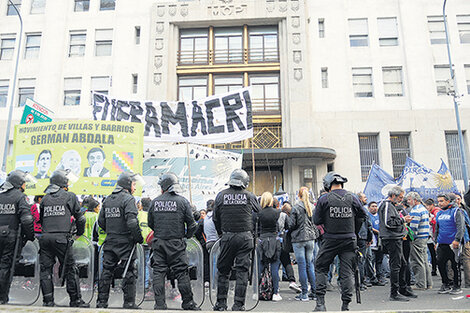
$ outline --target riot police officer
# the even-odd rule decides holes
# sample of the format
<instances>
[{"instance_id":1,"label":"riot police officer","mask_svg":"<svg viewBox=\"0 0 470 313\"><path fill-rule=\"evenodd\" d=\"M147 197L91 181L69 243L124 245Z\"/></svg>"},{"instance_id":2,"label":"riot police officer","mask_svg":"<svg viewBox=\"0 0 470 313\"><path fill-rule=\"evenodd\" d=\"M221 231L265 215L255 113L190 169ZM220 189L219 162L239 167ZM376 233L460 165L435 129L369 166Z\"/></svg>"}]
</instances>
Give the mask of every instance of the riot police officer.
<instances>
[{"instance_id":1,"label":"riot police officer","mask_svg":"<svg viewBox=\"0 0 470 313\"><path fill-rule=\"evenodd\" d=\"M76 235L81 236L84 231L86 220L83 214L80 210L80 206L76 195L68 190L70 170L55 170L50 177L50 185L46 188L44 197L40 205L40 222L42 226L42 235L39 239L40 249L40 281L43 298L43 306L54 306L54 288L52 278L52 272L56 256L62 266L65 266L65 275L67 292L70 298L70 307L90 307L81 298L79 283L78 270L74 262L71 251L71 247L73 243L72 232L74 228L71 220L71 216L75 218Z\"/></svg>"},{"instance_id":2,"label":"riot police officer","mask_svg":"<svg viewBox=\"0 0 470 313\"><path fill-rule=\"evenodd\" d=\"M217 285L217 301L213 309L216 311L223 311L227 309L227 296L229 285L229 275L233 266L236 271L236 283L234 301L232 311L244 311L246 291L249 278L249 273L251 262L250 257L254 248L253 235L253 212L256 214L260 209L259 204L254 194L246 190L249 183L249 176L243 169L237 169L232 172L228 183L229 187L218 194L215 199L213 220L218 234L223 236L221 238L220 254L217 263L217 267L219 275Z\"/></svg>"},{"instance_id":3,"label":"riot police officer","mask_svg":"<svg viewBox=\"0 0 470 313\"><path fill-rule=\"evenodd\" d=\"M103 248L103 270L99 282L98 291L97 308L107 308L111 283L114 275L114 271L118 263L125 264L130 263L125 277L123 277L123 283L124 301L123 308L130 309L140 309L135 303L137 274L134 267L135 253L131 254L134 247L137 243L143 243L143 238L137 217L138 211L136 205L135 198L131 195L135 192L138 175L130 172L124 172L118 178L117 185L110 196L104 201L98 219L98 224L107 234Z\"/></svg>"},{"instance_id":4,"label":"riot police officer","mask_svg":"<svg viewBox=\"0 0 470 313\"><path fill-rule=\"evenodd\" d=\"M355 266L357 266L356 259L357 242L356 235L359 230L366 215L357 197L353 194L343 189L343 185L348 181L345 177L333 172L329 172L323 179L323 183L324 189L328 192L319 198L314 214L314 223L317 225L324 225L325 232L323 236L324 239L321 246L315 263L317 304L314 311L326 311L325 300L327 277L330 265L336 256L339 255L340 265L340 271L339 275L341 284L342 304L341 310L345 311L349 310L349 303L351 302L353 291L353 281Z\"/></svg>"},{"instance_id":5,"label":"riot police officer","mask_svg":"<svg viewBox=\"0 0 470 313\"><path fill-rule=\"evenodd\" d=\"M16 262L15 257L15 247L19 247L16 254L20 253L21 246L19 246L21 238L18 238L18 232L22 233L23 240L34 240L34 224L32 215L24 193L27 174L20 170L14 170L8 174L6 180L0 188L0 284L0 304L6 304L8 301L8 295L11 283L10 276L13 262ZM22 229L18 229L21 223Z\"/></svg>"},{"instance_id":6,"label":"riot police officer","mask_svg":"<svg viewBox=\"0 0 470 313\"><path fill-rule=\"evenodd\" d=\"M154 232L154 238L152 242L153 258L152 263L154 278L153 282L155 298L155 309L163 310L167 308L165 301L165 278L168 267L178 282L178 288L182 298L182 308L185 310L200 310L197 305L193 300L193 296L188 269L188 258L186 252L186 243L185 238L191 238L196 231L197 225L193 217L192 209L188 200L178 194L181 190L177 176L172 173L166 173L161 176L158 183L161 187L162 194L153 200L150 207L148 217L148 225Z\"/></svg>"}]
</instances>

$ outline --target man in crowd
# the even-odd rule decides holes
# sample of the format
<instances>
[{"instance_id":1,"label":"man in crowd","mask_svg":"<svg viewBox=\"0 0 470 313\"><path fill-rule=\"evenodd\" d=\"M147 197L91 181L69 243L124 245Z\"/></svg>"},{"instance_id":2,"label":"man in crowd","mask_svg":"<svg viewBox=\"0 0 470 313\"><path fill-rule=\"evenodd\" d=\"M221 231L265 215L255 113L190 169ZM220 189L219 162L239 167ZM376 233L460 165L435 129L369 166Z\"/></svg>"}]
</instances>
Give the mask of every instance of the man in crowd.
<instances>
[{"instance_id":1,"label":"man in crowd","mask_svg":"<svg viewBox=\"0 0 470 313\"><path fill-rule=\"evenodd\" d=\"M50 184L45 191L46 194L40 204L40 222L42 226L42 235L39 240L40 248L40 281L43 298L43 306L54 307L54 287L52 279L52 273L55 262L55 258L57 257L62 267L65 267L64 273L67 286L67 291L70 297L70 307L90 307L81 298L79 283L78 269L75 264L72 253L67 253L72 246L73 242L72 234L73 226L71 222L72 216L75 220L75 225L77 230L76 235L81 236L85 229L86 219L80 210L80 206L76 195L68 190L70 171L60 170L55 170L50 177Z\"/></svg>"},{"instance_id":2,"label":"man in crowd","mask_svg":"<svg viewBox=\"0 0 470 313\"><path fill-rule=\"evenodd\" d=\"M429 214L426 208L422 204L421 196L416 192L409 192L406 196L407 201L411 208L410 216L412 217L410 224L410 228L414 233L414 239L411 243L410 261L416 281L416 290L424 290L432 288L432 282L431 271L428 264L427 243L429 235L430 224L429 223Z\"/></svg>"},{"instance_id":3,"label":"man in crowd","mask_svg":"<svg viewBox=\"0 0 470 313\"><path fill-rule=\"evenodd\" d=\"M15 248L17 245L21 247L21 243L16 240L34 240L34 226L33 219L27 199L24 193L26 186L27 174L20 170L14 170L8 174L6 180L0 187L0 280L0 304L7 304L9 299L8 296L11 282L10 277L12 266L15 261ZM20 231L23 231L21 238L17 238ZM21 250L17 250L17 253L21 253Z\"/></svg>"},{"instance_id":4,"label":"man in crowd","mask_svg":"<svg viewBox=\"0 0 470 313\"><path fill-rule=\"evenodd\" d=\"M370 247L372 240L372 225L367 213L366 216L365 220L362 224L358 234L357 243L359 251L362 256L359 260L360 280L361 285L360 287L362 292L372 285L370 281L370 277L367 277L366 273L371 272L371 265L368 261L368 256L371 252L370 251ZM358 198L362 205L363 210L368 213L366 206L368 201L367 196L361 192L357 194Z\"/></svg>"},{"instance_id":5,"label":"man in crowd","mask_svg":"<svg viewBox=\"0 0 470 313\"><path fill-rule=\"evenodd\" d=\"M135 191L138 178L137 174L129 172L123 172L118 178L116 187L113 191L111 195L107 197L103 203L98 219L99 227L103 229L107 234L103 248L103 268L98 287L98 296L96 308L107 308L111 283L113 278L114 272L118 263L125 264L129 263L128 271L123 279L123 283L124 301L123 308L128 309L139 309L135 302L137 274L134 267L134 261L136 257L136 253L131 253L135 248L136 243L142 244L143 240L137 217L138 212L137 209L135 199L132 195Z\"/></svg>"},{"instance_id":6,"label":"man in crowd","mask_svg":"<svg viewBox=\"0 0 470 313\"><path fill-rule=\"evenodd\" d=\"M407 289L405 278L406 263L404 259L402 238L406 235L405 223L411 222L411 216L402 216L398 211L396 206L403 201L405 191L400 186L394 186L389 190L387 199L382 202L378 210L380 223L379 226L380 231L379 235L382 240L383 245L389 255L390 273L391 288L390 297L390 301L410 301L407 297L410 293Z\"/></svg>"},{"instance_id":7,"label":"man in crowd","mask_svg":"<svg viewBox=\"0 0 470 313\"><path fill-rule=\"evenodd\" d=\"M436 220L436 231L435 235L438 246L437 249L437 262L442 281L442 285L438 293L443 294L449 293L454 294L458 294L462 293L460 286L460 274L457 266L456 253L459 253L459 247L465 231L465 223L463 215L455 203L451 201L451 198L449 194L442 194L437 197L439 206L442 210L437 213ZM447 264L450 260L453 273L453 281L452 283L448 277Z\"/></svg>"},{"instance_id":8,"label":"man in crowd","mask_svg":"<svg viewBox=\"0 0 470 313\"><path fill-rule=\"evenodd\" d=\"M371 272L368 275L371 281L372 285L383 286L387 283L384 278L383 261L384 255L382 247L381 242L379 242L379 222L378 207L377 202L371 201L368 206L368 213L370 221L371 221L373 234L371 248L371 253L368 257L371 264L370 268ZM375 272L373 271L375 266Z\"/></svg>"},{"instance_id":9,"label":"man in crowd","mask_svg":"<svg viewBox=\"0 0 470 313\"><path fill-rule=\"evenodd\" d=\"M216 311L223 311L227 310L227 297L229 286L229 276L233 266L236 270L236 281L234 303L232 307L232 311L244 311L245 300L251 265L251 255L254 248L253 233L254 228L253 219L253 215L260 211L260 207L255 195L247 190L250 178L244 170L237 169L232 172L228 183L229 187L218 194L215 199L213 220L217 231L221 238L220 254L217 263L217 269L219 274L217 284L217 300L213 309Z\"/></svg>"},{"instance_id":10,"label":"man in crowd","mask_svg":"<svg viewBox=\"0 0 470 313\"><path fill-rule=\"evenodd\" d=\"M348 181L345 177L333 172L328 172L323 179L323 186L328 193L319 198L313 217L315 225L324 225L323 241L318 254L315 265L317 284L316 288L317 302L314 311L326 311L325 299L326 287L329 269L335 257L339 255L340 265L340 271L339 275L341 284L342 304L341 310L345 311L349 310L349 304L352 299L354 285L353 280L356 263L357 234L366 217L366 213L355 195L343 189L343 185Z\"/></svg>"},{"instance_id":11,"label":"man in crowd","mask_svg":"<svg viewBox=\"0 0 470 313\"><path fill-rule=\"evenodd\" d=\"M153 257L153 270L154 278L153 282L155 295L155 304L154 309L163 310L167 308L165 301L165 279L168 267L173 272L174 276L178 282L178 288L182 298L182 308L185 310L200 310L194 301L193 296L188 269L188 258L186 252L186 240L193 236L197 227L189 201L178 194L182 192L177 176L172 172L161 175L158 184L160 185L162 194L153 200L150 207L148 218L148 225L154 232L154 238L152 243Z\"/></svg>"},{"instance_id":12,"label":"man in crowd","mask_svg":"<svg viewBox=\"0 0 470 313\"><path fill-rule=\"evenodd\" d=\"M436 206L435 207L434 200L430 198L426 200L424 204L427 210L428 210L430 223L430 233L431 235L427 243L429 252L431 257L431 267L432 265L431 274L433 276L437 276L437 265L436 246L434 236L436 225L436 221L435 217L440 210L440 208Z\"/></svg>"},{"instance_id":13,"label":"man in crowd","mask_svg":"<svg viewBox=\"0 0 470 313\"><path fill-rule=\"evenodd\" d=\"M455 194L455 199L456 203L460 209L460 210L464 216L465 226L465 232L462 249L461 256L461 260L463 268L464 274L464 284L465 288L470 288L470 209L467 205L462 202L462 198L459 194Z\"/></svg>"}]
</instances>

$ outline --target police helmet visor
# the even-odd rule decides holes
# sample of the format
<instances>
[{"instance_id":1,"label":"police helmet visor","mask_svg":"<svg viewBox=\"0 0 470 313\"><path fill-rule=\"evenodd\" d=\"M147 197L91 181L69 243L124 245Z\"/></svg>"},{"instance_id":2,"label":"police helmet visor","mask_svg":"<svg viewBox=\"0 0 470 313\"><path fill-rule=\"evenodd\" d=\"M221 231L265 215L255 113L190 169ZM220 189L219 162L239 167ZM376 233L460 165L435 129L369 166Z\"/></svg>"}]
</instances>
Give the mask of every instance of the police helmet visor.
<instances>
[{"instance_id":1,"label":"police helmet visor","mask_svg":"<svg viewBox=\"0 0 470 313\"><path fill-rule=\"evenodd\" d=\"M132 179L135 183L135 187L137 188L141 188L145 185L145 181L142 175L138 174L135 174Z\"/></svg>"},{"instance_id":2,"label":"police helmet visor","mask_svg":"<svg viewBox=\"0 0 470 313\"><path fill-rule=\"evenodd\" d=\"M37 179L32 175L30 174L32 173L26 172L25 177L24 175L25 182L33 184L36 184L37 183Z\"/></svg>"},{"instance_id":3,"label":"police helmet visor","mask_svg":"<svg viewBox=\"0 0 470 313\"><path fill-rule=\"evenodd\" d=\"M75 183L79 180L78 176L73 173L72 171L68 170L67 171L66 177L68 180L68 184L71 185Z\"/></svg>"}]
</instances>

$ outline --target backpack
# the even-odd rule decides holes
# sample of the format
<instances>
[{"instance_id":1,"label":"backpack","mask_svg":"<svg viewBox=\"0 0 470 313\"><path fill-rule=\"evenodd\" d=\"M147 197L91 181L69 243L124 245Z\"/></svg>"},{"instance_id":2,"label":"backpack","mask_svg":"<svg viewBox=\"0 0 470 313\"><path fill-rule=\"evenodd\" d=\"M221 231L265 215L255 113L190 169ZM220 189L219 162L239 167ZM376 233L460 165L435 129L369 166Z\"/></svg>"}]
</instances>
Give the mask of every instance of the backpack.
<instances>
[{"instance_id":1,"label":"backpack","mask_svg":"<svg viewBox=\"0 0 470 313\"><path fill-rule=\"evenodd\" d=\"M266 266L265 266L261 276L260 284L259 285L259 300L268 301L272 300L274 290L273 289L273 284L272 277L269 265L268 265Z\"/></svg>"}]
</instances>

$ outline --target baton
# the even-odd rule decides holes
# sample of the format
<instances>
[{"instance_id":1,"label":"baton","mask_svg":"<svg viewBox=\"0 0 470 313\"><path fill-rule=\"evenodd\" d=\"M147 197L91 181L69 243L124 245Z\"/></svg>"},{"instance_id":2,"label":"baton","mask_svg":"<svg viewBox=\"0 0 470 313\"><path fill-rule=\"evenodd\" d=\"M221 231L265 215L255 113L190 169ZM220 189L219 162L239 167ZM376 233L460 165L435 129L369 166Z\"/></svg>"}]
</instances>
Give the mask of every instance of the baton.
<instances>
[{"instance_id":1,"label":"baton","mask_svg":"<svg viewBox=\"0 0 470 313\"><path fill-rule=\"evenodd\" d=\"M362 255L359 251L356 251L356 266L354 274L355 284L356 298L356 302L359 304L361 304L360 281L360 279L359 274L360 276L359 269L359 262Z\"/></svg>"},{"instance_id":2,"label":"baton","mask_svg":"<svg viewBox=\"0 0 470 313\"><path fill-rule=\"evenodd\" d=\"M12 264L10 269L9 282L8 286L10 286L11 282L12 282L15 270L16 265L16 261L18 254L19 247L19 243L21 239L21 225L18 230L17 236L14 249L15 249L13 255Z\"/></svg>"},{"instance_id":3,"label":"baton","mask_svg":"<svg viewBox=\"0 0 470 313\"><path fill-rule=\"evenodd\" d=\"M122 277L123 281L126 275L132 259L134 253L136 248L136 245L134 245L132 250L129 256L129 258L127 262L126 261L126 265L124 271L122 275Z\"/></svg>"},{"instance_id":4,"label":"baton","mask_svg":"<svg viewBox=\"0 0 470 313\"><path fill-rule=\"evenodd\" d=\"M60 286L63 287L65 283L65 272L67 261L71 247L73 243L73 238L72 240L73 234L73 232L75 224L75 220L74 219L71 225L70 231L68 235L67 242L66 251L64 256L64 260L62 265L61 278L61 282Z\"/></svg>"}]
</instances>

